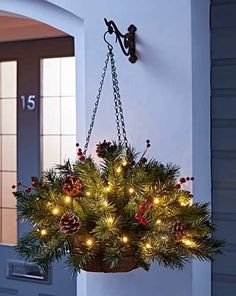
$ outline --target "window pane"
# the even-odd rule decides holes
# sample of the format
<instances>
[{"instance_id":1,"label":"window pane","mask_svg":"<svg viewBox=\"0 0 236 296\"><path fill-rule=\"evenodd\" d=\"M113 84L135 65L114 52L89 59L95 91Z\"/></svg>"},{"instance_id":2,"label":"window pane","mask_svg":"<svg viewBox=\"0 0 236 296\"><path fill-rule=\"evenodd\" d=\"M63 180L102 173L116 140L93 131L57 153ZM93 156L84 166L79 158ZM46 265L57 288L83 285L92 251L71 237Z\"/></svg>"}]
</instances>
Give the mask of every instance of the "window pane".
<instances>
[{"instance_id":1,"label":"window pane","mask_svg":"<svg viewBox=\"0 0 236 296\"><path fill-rule=\"evenodd\" d=\"M63 135L68 134L75 134L76 132L76 107L75 98L73 97L63 97L61 100L61 118L62 116L61 122L61 126L62 130L61 132Z\"/></svg>"},{"instance_id":2,"label":"window pane","mask_svg":"<svg viewBox=\"0 0 236 296\"><path fill-rule=\"evenodd\" d=\"M14 209L4 209L3 207L2 212L2 242L8 244L16 244L16 240L17 234L16 232L17 228L17 219L16 210Z\"/></svg>"},{"instance_id":3,"label":"window pane","mask_svg":"<svg viewBox=\"0 0 236 296\"><path fill-rule=\"evenodd\" d=\"M76 145L75 147L76 141L76 136L62 136L61 139L61 162L63 163L64 160L68 160L68 158L74 161L76 157Z\"/></svg>"},{"instance_id":4,"label":"window pane","mask_svg":"<svg viewBox=\"0 0 236 296\"><path fill-rule=\"evenodd\" d=\"M2 136L2 171L16 171L16 136L11 136L6 135Z\"/></svg>"},{"instance_id":5,"label":"window pane","mask_svg":"<svg viewBox=\"0 0 236 296\"><path fill-rule=\"evenodd\" d=\"M0 134L0 173L2 169L2 137ZM1 187L1 183L0 185ZM0 196L1 198L1 194Z\"/></svg>"},{"instance_id":6,"label":"window pane","mask_svg":"<svg viewBox=\"0 0 236 296\"><path fill-rule=\"evenodd\" d=\"M60 163L60 136L44 136L42 137L43 145L43 152L44 152L42 156L43 163L42 164L44 170L49 168L55 165Z\"/></svg>"},{"instance_id":7,"label":"window pane","mask_svg":"<svg viewBox=\"0 0 236 296\"><path fill-rule=\"evenodd\" d=\"M75 86L76 82L75 84L75 58L73 57L68 57L64 58L61 58L61 96L75 96L76 91Z\"/></svg>"},{"instance_id":8,"label":"window pane","mask_svg":"<svg viewBox=\"0 0 236 296\"><path fill-rule=\"evenodd\" d=\"M41 89L42 87L41 94L43 96L60 96L60 58L53 58L49 59L43 59L42 62L42 82Z\"/></svg>"},{"instance_id":9,"label":"window pane","mask_svg":"<svg viewBox=\"0 0 236 296\"><path fill-rule=\"evenodd\" d=\"M1 103L2 107L1 110L2 108L1 114L2 112L2 129L1 133L4 134L16 134L16 100L14 99L2 99Z\"/></svg>"},{"instance_id":10,"label":"window pane","mask_svg":"<svg viewBox=\"0 0 236 296\"><path fill-rule=\"evenodd\" d=\"M0 96L0 136L2 133L2 100ZM0 78L1 80L1 75Z\"/></svg>"},{"instance_id":11,"label":"window pane","mask_svg":"<svg viewBox=\"0 0 236 296\"><path fill-rule=\"evenodd\" d=\"M15 98L16 96L17 91L16 88L16 65L17 65L15 61L10 61L12 62L2 62L0 65L1 82L0 85L0 94L1 98Z\"/></svg>"},{"instance_id":12,"label":"window pane","mask_svg":"<svg viewBox=\"0 0 236 296\"><path fill-rule=\"evenodd\" d=\"M43 104L43 134L60 134L60 98L58 97L44 97L42 98Z\"/></svg>"},{"instance_id":13,"label":"window pane","mask_svg":"<svg viewBox=\"0 0 236 296\"><path fill-rule=\"evenodd\" d=\"M12 185L17 183L16 180L17 180L15 172L2 172L2 184L4 184L4 186L2 188L2 207L11 208L15 208L16 206L16 198L13 196L12 191Z\"/></svg>"}]
</instances>

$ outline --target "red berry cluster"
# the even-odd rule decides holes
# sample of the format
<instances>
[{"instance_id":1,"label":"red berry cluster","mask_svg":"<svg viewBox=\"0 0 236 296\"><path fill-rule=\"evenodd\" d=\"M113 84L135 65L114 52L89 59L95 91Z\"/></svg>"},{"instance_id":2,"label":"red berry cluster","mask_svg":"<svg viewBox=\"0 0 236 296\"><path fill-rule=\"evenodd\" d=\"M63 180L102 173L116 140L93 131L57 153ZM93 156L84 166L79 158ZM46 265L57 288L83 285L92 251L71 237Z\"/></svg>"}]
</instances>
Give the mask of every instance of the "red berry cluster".
<instances>
[{"instance_id":1,"label":"red berry cluster","mask_svg":"<svg viewBox=\"0 0 236 296\"><path fill-rule=\"evenodd\" d=\"M150 141L148 138L146 141L146 147L149 148L151 146Z\"/></svg>"},{"instance_id":2,"label":"red berry cluster","mask_svg":"<svg viewBox=\"0 0 236 296\"><path fill-rule=\"evenodd\" d=\"M147 158L144 157L149 147L150 149L151 146L150 141L148 138L146 141L146 148L140 159L140 163L144 165L147 161Z\"/></svg>"},{"instance_id":3,"label":"red berry cluster","mask_svg":"<svg viewBox=\"0 0 236 296\"><path fill-rule=\"evenodd\" d=\"M190 181L194 181L196 179L193 177L185 177L187 178L182 177L181 179L180 177L179 183L177 183L175 187L178 189L180 189L182 184L183 184Z\"/></svg>"},{"instance_id":4,"label":"red berry cluster","mask_svg":"<svg viewBox=\"0 0 236 296\"><path fill-rule=\"evenodd\" d=\"M34 189L39 186L40 186L42 190L46 189L46 184L42 184L40 185L37 181L33 179L32 182L32 187L26 186L21 184L23 183L19 182L18 181L17 186L21 186L25 188L25 192L28 193L29 193L33 190L31 189ZM12 185L12 189L15 189L16 187L16 185Z\"/></svg>"},{"instance_id":5,"label":"red berry cluster","mask_svg":"<svg viewBox=\"0 0 236 296\"><path fill-rule=\"evenodd\" d=\"M77 153L77 155L80 161L83 162L85 160L85 156L84 156L81 148L78 148ZM77 142L76 147L79 147L79 143L78 144Z\"/></svg>"},{"instance_id":6,"label":"red berry cluster","mask_svg":"<svg viewBox=\"0 0 236 296\"><path fill-rule=\"evenodd\" d=\"M139 223L143 225L147 225L148 224L148 220L144 217L143 218L143 214L149 210L152 206L150 200L150 199L146 198L148 199L143 200L145 201L139 205L139 212L135 214L135 219L139 221Z\"/></svg>"},{"instance_id":7,"label":"red berry cluster","mask_svg":"<svg viewBox=\"0 0 236 296\"><path fill-rule=\"evenodd\" d=\"M16 187L16 185L12 185L12 189L15 189ZM21 184L21 182L18 182L17 185L20 186Z\"/></svg>"}]
</instances>

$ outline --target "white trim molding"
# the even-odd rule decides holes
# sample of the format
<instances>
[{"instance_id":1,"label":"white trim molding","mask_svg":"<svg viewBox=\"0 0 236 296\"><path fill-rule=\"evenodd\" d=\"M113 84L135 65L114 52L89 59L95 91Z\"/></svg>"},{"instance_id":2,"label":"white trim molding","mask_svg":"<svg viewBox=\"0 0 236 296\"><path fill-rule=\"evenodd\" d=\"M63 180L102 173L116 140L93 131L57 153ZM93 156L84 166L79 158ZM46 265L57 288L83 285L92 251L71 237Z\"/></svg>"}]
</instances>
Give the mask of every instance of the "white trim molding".
<instances>
[{"instance_id":1,"label":"white trim molding","mask_svg":"<svg viewBox=\"0 0 236 296\"><path fill-rule=\"evenodd\" d=\"M196 182L194 189L195 202L211 202L211 128L210 124L211 120L210 95L210 39L210 22L209 17L210 1L200 0L192 0L192 14L192 84L192 97L193 107L192 111L193 119L193 147L193 174L196 178ZM192 276L193 280L192 291L192 296L211 296L211 262L204 262L194 261L192 267Z\"/></svg>"}]
</instances>

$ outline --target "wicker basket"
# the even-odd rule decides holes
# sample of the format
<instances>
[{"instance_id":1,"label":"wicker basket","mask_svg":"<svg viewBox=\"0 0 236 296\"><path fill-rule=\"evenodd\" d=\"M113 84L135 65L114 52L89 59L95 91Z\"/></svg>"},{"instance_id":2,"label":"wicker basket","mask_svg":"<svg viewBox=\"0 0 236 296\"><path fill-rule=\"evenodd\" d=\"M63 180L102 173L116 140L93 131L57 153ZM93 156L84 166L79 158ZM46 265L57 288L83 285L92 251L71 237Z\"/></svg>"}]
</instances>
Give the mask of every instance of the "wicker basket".
<instances>
[{"instance_id":1,"label":"wicker basket","mask_svg":"<svg viewBox=\"0 0 236 296\"><path fill-rule=\"evenodd\" d=\"M110 268L104 261L104 243L100 242L96 247L95 256L90 262L82 267L80 268L84 270L84 271L93 272L115 273L122 272L127 272L131 271L140 267L138 263L137 259L133 254L131 251L127 256L120 258L119 262L114 268ZM85 236L78 235L74 244L72 248L72 252L71 253L76 256L77 251L77 247L81 247L81 243L82 245L85 240Z\"/></svg>"},{"instance_id":2,"label":"wicker basket","mask_svg":"<svg viewBox=\"0 0 236 296\"><path fill-rule=\"evenodd\" d=\"M135 257L126 257L122 258L117 266L113 268L111 268L105 264L102 257L96 256L91 263L86 265L83 269L84 270L90 272L100 272L109 273L128 272L138 268L139 266L137 261Z\"/></svg>"}]
</instances>

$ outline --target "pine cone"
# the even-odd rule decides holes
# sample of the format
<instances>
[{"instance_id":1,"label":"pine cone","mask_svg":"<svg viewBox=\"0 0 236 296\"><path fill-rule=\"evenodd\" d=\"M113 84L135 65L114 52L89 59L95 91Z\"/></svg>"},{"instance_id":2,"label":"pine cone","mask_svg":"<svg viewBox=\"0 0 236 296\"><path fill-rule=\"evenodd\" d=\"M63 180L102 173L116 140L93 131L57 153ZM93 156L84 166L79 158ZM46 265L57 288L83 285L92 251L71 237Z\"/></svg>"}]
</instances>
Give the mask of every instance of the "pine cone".
<instances>
[{"instance_id":1,"label":"pine cone","mask_svg":"<svg viewBox=\"0 0 236 296\"><path fill-rule=\"evenodd\" d=\"M74 176L68 176L65 180L62 187L63 191L64 194L67 195L74 197L78 195L81 192L83 184L81 180L78 177Z\"/></svg>"},{"instance_id":2,"label":"pine cone","mask_svg":"<svg viewBox=\"0 0 236 296\"><path fill-rule=\"evenodd\" d=\"M72 212L67 212L61 217L60 222L60 231L66 234L75 234L79 229L81 225L81 223L79 217L77 216Z\"/></svg>"},{"instance_id":3,"label":"pine cone","mask_svg":"<svg viewBox=\"0 0 236 296\"><path fill-rule=\"evenodd\" d=\"M175 239L177 240L181 240L183 238L187 231L186 232L186 228L180 221L176 221L173 225L172 229L172 233Z\"/></svg>"},{"instance_id":4,"label":"pine cone","mask_svg":"<svg viewBox=\"0 0 236 296\"><path fill-rule=\"evenodd\" d=\"M106 142L106 141L105 139L102 143L100 142L96 145L97 147L96 152L99 158L100 157L104 157L106 153L106 151L107 153L111 145L111 143L110 142Z\"/></svg>"}]
</instances>

